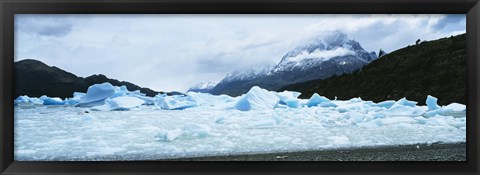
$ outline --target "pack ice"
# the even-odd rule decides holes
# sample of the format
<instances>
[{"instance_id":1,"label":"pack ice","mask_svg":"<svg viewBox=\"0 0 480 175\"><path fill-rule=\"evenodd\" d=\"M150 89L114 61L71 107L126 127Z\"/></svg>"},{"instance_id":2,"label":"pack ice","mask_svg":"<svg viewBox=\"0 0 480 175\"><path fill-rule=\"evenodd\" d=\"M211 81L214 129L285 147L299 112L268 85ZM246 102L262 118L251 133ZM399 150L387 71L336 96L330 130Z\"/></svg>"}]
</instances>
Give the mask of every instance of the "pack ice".
<instances>
[{"instance_id":1,"label":"pack ice","mask_svg":"<svg viewBox=\"0 0 480 175\"><path fill-rule=\"evenodd\" d=\"M392 145L399 145L440 142L445 143L466 142L466 105L455 103L444 106L438 106L436 97L426 96L426 106L419 106L417 102L405 98L380 102L365 101L359 97L348 100L329 99L318 94L314 94L308 99L298 99L300 93L290 91L278 92L270 91L257 87L252 87L247 93L237 97L191 92L181 95L169 96L165 94L149 97L137 91L129 91L125 86L119 87L106 83L89 86L87 93L75 92L70 99L43 96L38 98L34 97L22 96L15 99L15 121L14 156L15 160L44 160L48 161L67 160L151 160L186 157L283 152Z\"/></svg>"}]
</instances>

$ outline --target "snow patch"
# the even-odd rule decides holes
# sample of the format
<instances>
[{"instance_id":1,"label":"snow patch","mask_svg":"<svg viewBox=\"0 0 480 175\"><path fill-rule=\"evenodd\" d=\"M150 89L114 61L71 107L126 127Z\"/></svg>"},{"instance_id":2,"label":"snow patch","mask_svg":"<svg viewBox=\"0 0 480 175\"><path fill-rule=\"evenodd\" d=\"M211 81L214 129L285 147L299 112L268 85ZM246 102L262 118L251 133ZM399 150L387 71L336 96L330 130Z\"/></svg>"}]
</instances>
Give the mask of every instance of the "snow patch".
<instances>
[{"instance_id":1,"label":"snow patch","mask_svg":"<svg viewBox=\"0 0 480 175\"><path fill-rule=\"evenodd\" d=\"M324 61L326 61L332 58L340 56L353 55L355 55L355 52L346 48L341 47L330 50L322 50L318 49L312 52L304 51L297 55L292 57L286 57L283 62L299 62L303 60L312 59L318 59Z\"/></svg>"}]
</instances>

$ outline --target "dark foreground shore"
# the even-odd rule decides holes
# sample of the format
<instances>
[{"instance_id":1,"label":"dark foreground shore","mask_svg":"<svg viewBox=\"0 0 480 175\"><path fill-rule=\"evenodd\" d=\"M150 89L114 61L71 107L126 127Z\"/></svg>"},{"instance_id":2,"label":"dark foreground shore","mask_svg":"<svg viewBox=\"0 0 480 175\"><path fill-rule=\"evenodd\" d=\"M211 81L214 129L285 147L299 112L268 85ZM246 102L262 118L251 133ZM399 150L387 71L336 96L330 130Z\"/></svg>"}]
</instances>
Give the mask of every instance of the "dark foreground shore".
<instances>
[{"instance_id":1,"label":"dark foreground shore","mask_svg":"<svg viewBox=\"0 0 480 175\"><path fill-rule=\"evenodd\" d=\"M168 161L466 161L466 143L456 143L454 144L421 144L398 146L389 146L364 148L342 149L330 150L308 151L299 152L279 153L244 155L217 156L209 157L184 158L176 159L168 159Z\"/></svg>"}]
</instances>

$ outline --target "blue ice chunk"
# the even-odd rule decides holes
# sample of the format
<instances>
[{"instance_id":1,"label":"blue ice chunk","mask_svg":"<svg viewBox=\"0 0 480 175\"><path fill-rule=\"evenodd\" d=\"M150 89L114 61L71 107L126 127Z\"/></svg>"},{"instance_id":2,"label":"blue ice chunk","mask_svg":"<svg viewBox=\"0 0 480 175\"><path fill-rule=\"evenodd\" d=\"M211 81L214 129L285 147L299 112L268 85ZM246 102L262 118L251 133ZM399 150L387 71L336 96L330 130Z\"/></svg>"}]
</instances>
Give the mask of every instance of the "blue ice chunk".
<instances>
[{"instance_id":1,"label":"blue ice chunk","mask_svg":"<svg viewBox=\"0 0 480 175\"><path fill-rule=\"evenodd\" d=\"M119 87L120 91L127 92L128 92L128 90L126 86L124 85L123 85Z\"/></svg>"},{"instance_id":2,"label":"blue ice chunk","mask_svg":"<svg viewBox=\"0 0 480 175\"><path fill-rule=\"evenodd\" d=\"M403 98L396 102L397 105L407 106L414 107L417 103L418 102L408 100L405 98Z\"/></svg>"},{"instance_id":3,"label":"blue ice chunk","mask_svg":"<svg viewBox=\"0 0 480 175\"><path fill-rule=\"evenodd\" d=\"M25 96L20 96L15 99L14 101L14 105L17 105L21 103L26 103L30 102L30 98L28 96L24 95Z\"/></svg>"},{"instance_id":4,"label":"blue ice chunk","mask_svg":"<svg viewBox=\"0 0 480 175\"><path fill-rule=\"evenodd\" d=\"M324 102L331 102L328 98L321 96L316 93L314 93L311 97L307 103L308 108L309 107L316 106L321 103Z\"/></svg>"},{"instance_id":5,"label":"blue ice chunk","mask_svg":"<svg viewBox=\"0 0 480 175\"><path fill-rule=\"evenodd\" d=\"M418 107L413 107L400 105L396 105L392 107L381 112L383 113L387 116L419 116L425 113L425 112L422 108Z\"/></svg>"},{"instance_id":6,"label":"blue ice chunk","mask_svg":"<svg viewBox=\"0 0 480 175\"><path fill-rule=\"evenodd\" d=\"M235 107L237 110L244 111L248 111L252 108L250 103L247 98L242 98L236 103Z\"/></svg>"},{"instance_id":7,"label":"blue ice chunk","mask_svg":"<svg viewBox=\"0 0 480 175\"><path fill-rule=\"evenodd\" d=\"M375 106L376 104L372 101L364 101L363 105L366 106Z\"/></svg>"},{"instance_id":8,"label":"blue ice chunk","mask_svg":"<svg viewBox=\"0 0 480 175\"><path fill-rule=\"evenodd\" d=\"M457 103L452 103L448 105L441 108L443 109L450 112L461 112L461 111L465 112L466 110L466 105L461 104Z\"/></svg>"},{"instance_id":9,"label":"blue ice chunk","mask_svg":"<svg viewBox=\"0 0 480 175\"><path fill-rule=\"evenodd\" d=\"M131 96L134 97L138 98L142 100L143 100L145 105L154 105L155 103L153 98L145 96L133 95L135 96Z\"/></svg>"},{"instance_id":10,"label":"blue ice chunk","mask_svg":"<svg viewBox=\"0 0 480 175\"><path fill-rule=\"evenodd\" d=\"M72 98L68 98L64 100L66 105L74 106L78 104L80 102L81 98L85 96L86 94L87 93L75 92L74 91L73 96Z\"/></svg>"},{"instance_id":11,"label":"blue ice chunk","mask_svg":"<svg viewBox=\"0 0 480 175\"><path fill-rule=\"evenodd\" d=\"M63 100L57 97L51 98L52 97L42 96L41 95L40 99L43 100L43 105L63 105L66 103Z\"/></svg>"},{"instance_id":12,"label":"blue ice chunk","mask_svg":"<svg viewBox=\"0 0 480 175\"><path fill-rule=\"evenodd\" d=\"M79 103L80 100L75 99L71 98L67 98L66 100L65 98L65 104L71 106L73 106Z\"/></svg>"},{"instance_id":13,"label":"blue ice chunk","mask_svg":"<svg viewBox=\"0 0 480 175\"><path fill-rule=\"evenodd\" d=\"M298 97L301 93L300 92L290 91L282 91L284 92L279 92L274 94L277 95L278 98L280 98L279 104L281 104L277 106L284 105L285 105L291 108L297 108L299 105L299 101Z\"/></svg>"},{"instance_id":14,"label":"blue ice chunk","mask_svg":"<svg viewBox=\"0 0 480 175\"><path fill-rule=\"evenodd\" d=\"M279 104L276 104L274 108L276 109L279 108L283 109L290 108L285 104L277 103Z\"/></svg>"},{"instance_id":15,"label":"blue ice chunk","mask_svg":"<svg viewBox=\"0 0 480 175\"><path fill-rule=\"evenodd\" d=\"M301 93L300 92L290 91L284 91L282 92L277 92L275 95L280 98L280 102L281 101L292 98L299 98L297 97L301 95Z\"/></svg>"},{"instance_id":16,"label":"blue ice chunk","mask_svg":"<svg viewBox=\"0 0 480 175\"><path fill-rule=\"evenodd\" d=\"M127 95L126 92L121 91L117 91L110 97L112 98L126 96Z\"/></svg>"},{"instance_id":17,"label":"blue ice chunk","mask_svg":"<svg viewBox=\"0 0 480 175\"><path fill-rule=\"evenodd\" d=\"M115 94L115 88L109 83L103 83L101 84L95 84L89 87L85 96L83 96L77 106L86 107L90 107L99 105L103 105L105 103L105 99L109 98L113 95Z\"/></svg>"},{"instance_id":18,"label":"blue ice chunk","mask_svg":"<svg viewBox=\"0 0 480 175\"><path fill-rule=\"evenodd\" d=\"M437 115L444 115L445 111L444 109L440 108L437 109L425 112L423 115L425 117L433 117Z\"/></svg>"},{"instance_id":19,"label":"blue ice chunk","mask_svg":"<svg viewBox=\"0 0 480 175\"><path fill-rule=\"evenodd\" d=\"M435 110L440 108L440 107L437 103L438 99L432 96L428 95L426 101L426 103L428 107L428 111L430 111Z\"/></svg>"},{"instance_id":20,"label":"blue ice chunk","mask_svg":"<svg viewBox=\"0 0 480 175\"><path fill-rule=\"evenodd\" d=\"M261 88L257 86L253 86L247 93L240 97L240 98L235 105L235 109L242 111L257 110L270 109L274 109L277 105L280 100L280 99L276 94L275 92L272 92Z\"/></svg>"},{"instance_id":21,"label":"blue ice chunk","mask_svg":"<svg viewBox=\"0 0 480 175\"><path fill-rule=\"evenodd\" d=\"M285 105L291 108L295 108L299 107L300 102L299 100L295 98L296 99L292 98L290 98L283 100L285 103Z\"/></svg>"},{"instance_id":22,"label":"blue ice chunk","mask_svg":"<svg viewBox=\"0 0 480 175\"><path fill-rule=\"evenodd\" d=\"M159 98L166 97L169 96L165 93L159 93L153 98Z\"/></svg>"},{"instance_id":23,"label":"blue ice chunk","mask_svg":"<svg viewBox=\"0 0 480 175\"><path fill-rule=\"evenodd\" d=\"M129 95L146 96L146 94L140 92L140 90L136 90L134 91L127 91L126 94Z\"/></svg>"},{"instance_id":24,"label":"blue ice chunk","mask_svg":"<svg viewBox=\"0 0 480 175\"><path fill-rule=\"evenodd\" d=\"M157 102L155 103L163 109L172 110L181 110L198 106L198 104L193 98L189 96L179 95L176 95L172 96L166 96L162 97L162 96L157 97Z\"/></svg>"},{"instance_id":25,"label":"blue ice chunk","mask_svg":"<svg viewBox=\"0 0 480 175\"><path fill-rule=\"evenodd\" d=\"M223 124L225 120L225 117L223 116L219 116L221 117L216 118L215 123L219 124Z\"/></svg>"}]
</instances>

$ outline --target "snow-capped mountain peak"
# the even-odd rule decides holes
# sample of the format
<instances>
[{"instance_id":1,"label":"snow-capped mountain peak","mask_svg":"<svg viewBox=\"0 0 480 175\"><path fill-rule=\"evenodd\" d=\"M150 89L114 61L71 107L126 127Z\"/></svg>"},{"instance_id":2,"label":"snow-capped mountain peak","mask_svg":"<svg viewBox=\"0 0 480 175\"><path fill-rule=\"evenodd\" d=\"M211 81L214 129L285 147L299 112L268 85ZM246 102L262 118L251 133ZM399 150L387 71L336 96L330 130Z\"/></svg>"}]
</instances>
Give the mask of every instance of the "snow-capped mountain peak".
<instances>
[{"instance_id":1,"label":"snow-capped mountain peak","mask_svg":"<svg viewBox=\"0 0 480 175\"><path fill-rule=\"evenodd\" d=\"M339 57L350 56L355 56L363 62L368 63L372 61L377 58L375 52L368 52L364 50L360 44L356 41L347 37L347 35L337 30L329 32L325 32L315 37L314 37L290 51L283 57L279 64L275 67L274 71L290 70L294 68L300 68L304 69L310 67L308 66L316 65L322 62L327 61L333 58Z\"/></svg>"},{"instance_id":2,"label":"snow-capped mountain peak","mask_svg":"<svg viewBox=\"0 0 480 175\"><path fill-rule=\"evenodd\" d=\"M286 53L282 58L280 62L274 66L267 65L251 67L245 70L239 70L229 73L210 93L215 94L240 95L246 93L252 86L257 86L271 90L276 90L281 88L286 85L290 84L318 79L324 79L336 75L340 75L344 73L348 73L359 69L377 58L375 52L366 52L357 41L348 38L347 35L339 31L333 31L331 32L324 32L317 36L301 43L304 43Z\"/></svg>"},{"instance_id":3,"label":"snow-capped mountain peak","mask_svg":"<svg viewBox=\"0 0 480 175\"><path fill-rule=\"evenodd\" d=\"M267 74L272 70L273 66L274 65L265 64L267 65L258 65L254 66L244 69L239 69L229 73L226 76L222 81L223 82L237 81L248 80L253 79L259 76L262 76Z\"/></svg>"},{"instance_id":4,"label":"snow-capped mountain peak","mask_svg":"<svg viewBox=\"0 0 480 175\"><path fill-rule=\"evenodd\" d=\"M212 81L208 81L206 82L201 82L196 85L192 87L187 91L191 92L189 91L194 92L205 92L205 93L209 91L215 87L218 84Z\"/></svg>"},{"instance_id":5,"label":"snow-capped mountain peak","mask_svg":"<svg viewBox=\"0 0 480 175\"><path fill-rule=\"evenodd\" d=\"M203 82L199 83L191 88L203 89L214 88L212 87L216 86L217 83L216 83L212 81L206 81L208 82Z\"/></svg>"}]
</instances>

